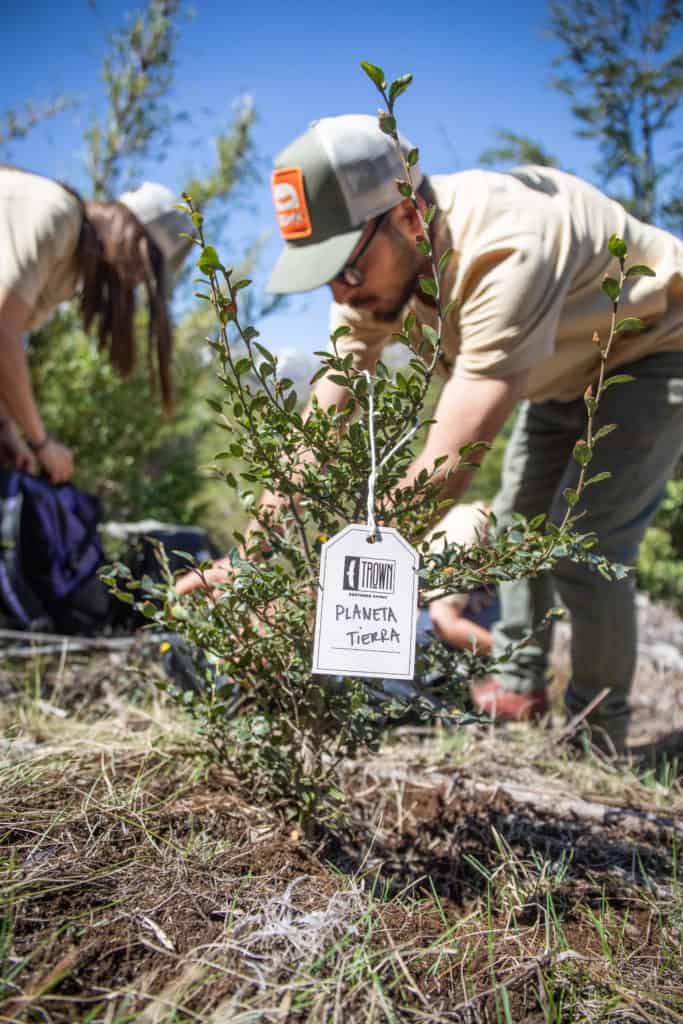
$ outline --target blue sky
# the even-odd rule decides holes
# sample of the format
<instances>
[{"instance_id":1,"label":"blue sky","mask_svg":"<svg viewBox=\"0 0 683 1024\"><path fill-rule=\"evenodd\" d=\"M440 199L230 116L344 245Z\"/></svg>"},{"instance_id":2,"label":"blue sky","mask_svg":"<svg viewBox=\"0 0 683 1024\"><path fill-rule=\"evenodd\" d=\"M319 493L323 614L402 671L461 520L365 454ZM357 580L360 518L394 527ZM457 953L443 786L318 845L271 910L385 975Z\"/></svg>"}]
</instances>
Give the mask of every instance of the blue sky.
<instances>
[{"instance_id":1,"label":"blue sky","mask_svg":"<svg viewBox=\"0 0 683 1024\"><path fill-rule=\"evenodd\" d=\"M160 180L176 191L190 173L211 165L211 134L227 123L235 97L247 93L253 96L259 118L254 137L263 174L244 204L232 215L218 249L227 262L244 250L250 239L267 230L271 232L256 279L260 284L280 248L269 203L268 167L273 155L317 117L350 112L375 112L377 104L373 87L359 68L361 58L380 64L391 77L411 70L415 82L398 107L400 128L420 147L422 167L428 172L449 172L477 165L479 153L494 142L495 129L505 128L536 137L568 168L595 180L596 149L592 143L576 139L567 99L550 87L551 64L559 49L547 32L548 8L543 0L528 0L524 5L501 0L480 4L442 0L422 4L360 0L330 3L307 0L233 4L196 0L193 17L182 23L172 104L191 116L175 130L171 147L143 169L143 177ZM0 13L3 60L0 72L0 111L30 99L38 104L61 92L77 97L80 104L13 145L10 157L22 166L69 181L80 188L84 183L81 135L92 114L102 108L102 89L98 76L106 35L139 5L102 0L36 0L22 4L9 0ZM324 290L292 302L288 313L270 317L262 325L264 340L275 348L286 346L308 351L325 346L328 298Z\"/></svg>"}]
</instances>

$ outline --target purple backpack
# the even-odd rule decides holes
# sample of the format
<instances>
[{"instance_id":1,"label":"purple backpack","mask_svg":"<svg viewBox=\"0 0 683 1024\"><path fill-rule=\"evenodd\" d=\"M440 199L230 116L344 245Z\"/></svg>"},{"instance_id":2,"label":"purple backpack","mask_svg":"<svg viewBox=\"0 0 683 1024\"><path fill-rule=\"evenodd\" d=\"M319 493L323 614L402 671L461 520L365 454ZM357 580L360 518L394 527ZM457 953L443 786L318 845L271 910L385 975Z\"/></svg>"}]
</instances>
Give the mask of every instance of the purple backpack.
<instances>
[{"instance_id":1,"label":"purple backpack","mask_svg":"<svg viewBox=\"0 0 683 1024\"><path fill-rule=\"evenodd\" d=\"M97 531L100 514L100 502L95 497L80 491L71 484L53 485L44 479L9 469L0 469L0 611L15 627L29 629L55 628L64 632L89 632L101 624L110 606L107 592L95 572L105 559Z\"/></svg>"}]
</instances>

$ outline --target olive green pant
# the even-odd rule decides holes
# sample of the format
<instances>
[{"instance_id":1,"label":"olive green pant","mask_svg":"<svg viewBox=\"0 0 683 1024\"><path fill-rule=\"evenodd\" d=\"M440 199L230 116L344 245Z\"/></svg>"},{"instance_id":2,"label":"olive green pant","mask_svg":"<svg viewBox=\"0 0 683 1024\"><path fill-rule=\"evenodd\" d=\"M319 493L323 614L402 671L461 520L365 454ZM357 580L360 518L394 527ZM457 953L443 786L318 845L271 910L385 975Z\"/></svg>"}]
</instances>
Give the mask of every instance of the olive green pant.
<instances>
[{"instance_id":1,"label":"olive green pant","mask_svg":"<svg viewBox=\"0 0 683 1024\"><path fill-rule=\"evenodd\" d=\"M618 370L637 378L632 382L613 385L603 395L595 426L616 422L618 429L597 442L589 475L609 470L611 478L588 488L576 511L586 511L576 529L598 535L597 550L615 562L634 565L644 532L655 512L683 448L683 351L655 354ZM637 646L634 573L619 582L607 581L588 565L561 560L550 573L500 586L501 619L494 627L494 656L500 657L540 623L559 596L569 613L571 624L571 675L564 700L569 714L577 714L607 686L611 690L588 721L606 734L617 751L624 750L629 720L629 695L634 674ZM579 471L571 455L575 441L585 433L586 412L583 398L568 402L523 403L506 451L501 489L493 505L500 526L508 526L515 512L531 517L542 512L558 524L566 512L563 489L576 486ZM547 686L551 627L537 631L531 640L496 671L505 688L524 693Z\"/></svg>"}]
</instances>

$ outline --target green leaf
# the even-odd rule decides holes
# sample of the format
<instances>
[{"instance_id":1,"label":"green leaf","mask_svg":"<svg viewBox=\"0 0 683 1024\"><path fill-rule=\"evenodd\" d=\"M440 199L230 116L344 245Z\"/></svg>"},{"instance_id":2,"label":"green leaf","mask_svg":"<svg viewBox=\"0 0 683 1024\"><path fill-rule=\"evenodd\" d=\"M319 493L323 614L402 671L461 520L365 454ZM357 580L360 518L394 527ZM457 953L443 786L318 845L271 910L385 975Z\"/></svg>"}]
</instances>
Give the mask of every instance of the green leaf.
<instances>
[{"instance_id":1,"label":"green leaf","mask_svg":"<svg viewBox=\"0 0 683 1024\"><path fill-rule=\"evenodd\" d=\"M590 447L585 440L581 439L575 443L572 455L575 461L582 467L588 465L592 459L593 455Z\"/></svg>"},{"instance_id":2,"label":"green leaf","mask_svg":"<svg viewBox=\"0 0 683 1024\"><path fill-rule=\"evenodd\" d=\"M628 268L626 272L626 277L648 276L652 277L656 276L656 272L647 265L637 264Z\"/></svg>"},{"instance_id":3,"label":"green leaf","mask_svg":"<svg viewBox=\"0 0 683 1024\"><path fill-rule=\"evenodd\" d=\"M626 374L618 374L620 375L615 375L605 380L603 384L603 390L605 390L612 385L630 382L636 380L633 376Z\"/></svg>"},{"instance_id":4,"label":"green leaf","mask_svg":"<svg viewBox=\"0 0 683 1024\"><path fill-rule=\"evenodd\" d=\"M250 341L260 335L260 332L254 327L248 324L242 331L242 335L245 341Z\"/></svg>"},{"instance_id":5,"label":"green leaf","mask_svg":"<svg viewBox=\"0 0 683 1024\"><path fill-rule=\"evenodd\" d=\"M610 254L620 260L624 259L626 257L628 249L627 245L624 240L620 238L616 235L612 235L608 242L608 247Z\"/></svg>"},{"instance_id":6,"label":"green leaf","mask_svg":"<svg viewBox=\"0 0 683 1024\"><path fill-rule=\"evenodd\" d=\"M437 297L438 293L438 288L437 284L432 277L420 276L419 279L419 285L422 292L433 297Z\"/></svg>"},{"instance_id":7,"label":"green leaf","mask_svg":"<svg viewBox=\"0 0 683 1024\"><path fill-rule=\"evenodd\" d=\"M443 319L444 319L457 307L459 299L454 298L448 302L442 313Z\"/></svg>"},{"instance_id":8,"label":"green leaf","mask_svg":"<svg viewBox=\"0 0 683 1024\"><path fill-rule=\"evenodd\" d=\"M422 324L422 334L433 347L439 346L439 336L436 330L430 325L426 324Z\"/></svg>"},{"instance_id":9,"label":"green leaf","mask_svg":"<svg viewBox=\"0 0 683 1024\"><path fill-rule=\"evenodd\" d=\"M409 182L405 181L397 181L397 187L399 192L402 196L406 198L410 198L413 194L413 190L412 186Z\"/></svg>"},{"instance_id":10,"label":"green leaf","mask_svg":"<svg viewBox=\"0 0 683 1024\"><path fill-rule=\"evenodd\" d=\"M619 300L620 294L620 290L618 282L613 277L606 277L603 281L601 286L606 295L615 303Z\"/></svg>"},{"instance_id":11,"label":"green leaf","mask_svg":"<svg viewBox=\"0 0 683 1024\"><path fill-rule=\"evenodd\" d=\"M594 433L593 438L594 443L603 438L612 432L617 429L617 424L608 424L601 427Z\"/></svg>"},{"instance_id":12,"label":"green leaf","mask_svg":"<svg viewBox=\"0 0 683 1024\"><path fill-rule=\"evenodd\" d=\"M418 163L419 159L419 151L417 148L413 148L408 151L406 158L409 167L413 167Z\"/></svg>"},{"instance_id":13,"label":"green leaf","mask_svg":"<svg viewBox=\"0 0 683 1024\"><path fill-rule=\"evenodd\" d=\"M360 66L381 92L386 86L385 76L383 70L379 67L367 61L361 61Z\"/></svg>"},{"instance_id":14,"label":"green leaf","mask_svg":"<svg viewBox=\"0 0 683 1024\"><path fill-rule=\"evenodd\" d=\"M197 266L202 273L209 275L210 273L222 268L216 249L211 245L205 246L199 259L197 262Z\"/></svg>"},{"instance_id":15,"label":"green leaf","mask_svg":"<svg viewBox=\"0 0 683 1024\"><path fill-rule=\"evenodd\" d=\"M296 391L290 391L286 396L284 405L287 412L291 412L296 406L298 401L298 397Z\"/></svg>"},{"instance_id":16,"label":"green leaf","mask_svg":"<svg viewBox=\"0 0 683 1024\"><path fill-rule=\"evenodd\" d=\"M608 471L604 471L596 474L584 482L584 487L585 487L605 480L611 478L612 474Z\"/></svg>"},{"instance_id":17,"label":"green leaf","mask_svg":"<svg viewBox=\"0 0 683 1024\"><path fill-rule=\"evenodd\" d=\"M275 363L275 358L273 354L261 344L255 341L255 347L262 356L269 364L274 365Z\"/></svg>"},{"instance_id":18,"label":"green leaf","mask_svg":"<svg viewBox=\"0 0 683 1024\"><path fill-rule=\"evenodd\" d=\"M251 284L251 279L244 279L239 281L233 285L233 290L236 291L243 289L247 287Z\"/></svg>"},{"instance_id":19,"label":"green leaf","mask_svg":"<svg viewBox=\"0 0 683 1024\"><path fill-rule=\"evenodd\" d=\"M397 123L395 118L383 111L378 112L378 121L380 130L385 134L394 135L396 132Z\"/></svg>"},{"instance_id":20,"label":"green leaf","mask_svg":"<svg viewBox=\"0 0 683 1024\"><path fill-rule=\"evenodd\" d=\"M424 215L424 218L427 225L430 225L436 214L437 209L435 205L430 205L427 209Z\"/></svg>"},{"instance_id":21,"label":"green leaf","mask_svg":"<svg viewBox=\"0 0 683 1024\"><path fill-rule=\"evenodd\" d=\"M403 324L403 329L406 334L410 332L416 325L416 317L414 313L410 312L406 315Z\"/></svg>"},{"instance_id":22,"label":"green leaf","mask_svg":"<svg viewBox=\"0 0 683 1024\"><path fill-rule=\"evenodd\" d=\"M336 341L338 338L342 337L351 333L351 327L347 325L343 325L337 327L330 335L332 341Z\"/></svg>"},{"instance_id":23,"label":"green leaf","mask_svg":"<svg viewBox=\"0 0 683 1024\"><path fill-rule=\"evenodd\" d=\"M251 362L248 358L244 357L237 360L235 364L235 373L239 376L247 372L251 369Z\"/></svg>"},{"instance_id":24,"label":"green leaf","mask_svg":"<svg viewBox=\"0 0 683 1024\"><path fill-rule=\"evenodd\" d=\"M579 497L577 491L571 488L567 488L563 491L563 495L567 503L570 507L574 507L578 503Z\"/></svg>"},{"instance_id":25,"label":"green leaf","mask_svg":"<svg viewBox=\"0 0 683 1024\"><path fill-rule=\"evenodd\" d=\"M391 83L389 90L389 99L392 104L410 85L413 77L411 73L408 73L401 76Z\"/></svg>"},{"instance_id":26,"label":"green leaf","mask_svg":"<svg viewBox=\"0 0 683 1024\"><path fill-rule=\"evenodd\" d=\"M459 455L460 459L466 459L474 452L482 450L489 450L491 446L490 442L480 441L469 443L459 449Z\"/></svg>"},{"instance_id":27,"label":"green leaf","mask_svg":"<svg viewBox=\"0 0 683 1024\"><path fill-rule=\"evenodd\" d=\"M619 321L616 326L615 331L617 333L628 331L641 331L645 326L642 320L636 317L628 317Z\"/></svg>"},{"instance_id":28,"label":"green leaf","mask_svg":"<svg viewBox=\"0 0 683 1024\"><path fill-rule=\"evenodd\" d=\"M447 248L440 258L438 262L438 268L439 274L442 274L449 262L453 254L453 248Z\"/></svg>"}]
</instances>

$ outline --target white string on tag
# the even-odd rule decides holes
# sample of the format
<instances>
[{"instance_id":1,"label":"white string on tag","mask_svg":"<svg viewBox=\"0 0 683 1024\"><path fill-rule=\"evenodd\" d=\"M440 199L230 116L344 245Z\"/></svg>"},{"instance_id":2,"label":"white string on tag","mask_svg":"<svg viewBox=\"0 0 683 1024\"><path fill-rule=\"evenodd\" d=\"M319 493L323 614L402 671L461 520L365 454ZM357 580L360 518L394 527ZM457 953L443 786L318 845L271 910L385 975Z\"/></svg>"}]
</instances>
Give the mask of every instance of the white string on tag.
<instances>
[{"instance_id":1,"label":"white string on tag","mask_svg":"<svg viewBox=\"0 0 683 1024\"><path fill-rule=\"evenodd\" d=\"M374 381L371 375L366 369L362 371L368 382L368 430L370 446L371 471L368 480L367 511L367 523L370 534L374 538L379 539L374 513L376 480L378 471L385 465L392 456L412 438L419 428L420 424L418 419L415 424L396 444L384 457L377 466L376 459L376 452L374 428Z\"/></svg>"}]
</instances>

